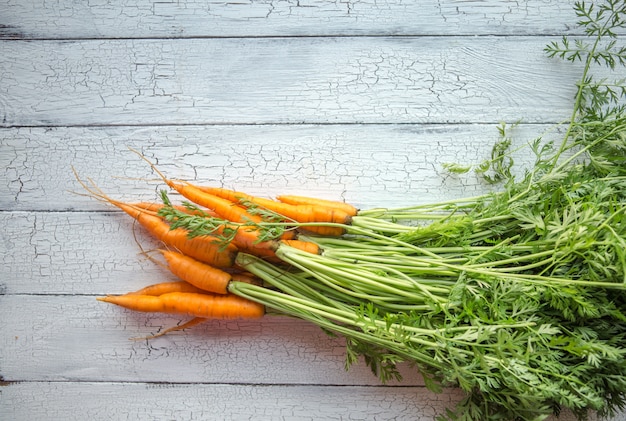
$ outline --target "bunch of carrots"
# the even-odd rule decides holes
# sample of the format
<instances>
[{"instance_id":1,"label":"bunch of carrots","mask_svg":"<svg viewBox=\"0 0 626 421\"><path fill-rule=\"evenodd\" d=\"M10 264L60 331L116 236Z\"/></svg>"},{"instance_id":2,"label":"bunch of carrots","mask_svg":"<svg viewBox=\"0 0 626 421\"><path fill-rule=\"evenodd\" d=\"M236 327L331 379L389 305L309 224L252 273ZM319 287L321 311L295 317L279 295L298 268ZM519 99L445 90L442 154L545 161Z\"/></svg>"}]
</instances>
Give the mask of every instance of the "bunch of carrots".
<instances>
[{"instance_id":1,"label":"bunch of carrots","mask_svg":"<svg viewBox=\"0 0 626 421\"><path fill-rule=\"evenodd\" d=\"M615 36L626 24L626 5L620 0L608 0L596 6L577 2L574 8L589 39L551 44L545 49L551 57L585 62L570 120L558 147L538 139L527 144L536 161L519 180L511 175L510 142L503 129L491 159L477 167L477 174L493 173L492 181L505 181L501 192L397 209L358 209L346 204L295 196L278 196L275 201L238 192L169 179L140 154L169 187L187 200L175 205L163 190L160 203L123 203L110 198L92 182L79 181L91 196L121 208L164 245L160 252L179 281L156 284L121 296L107 296L99 299L137 311L172 313L191 318L186 324L161 331L157 336L214 318L255 318L270 313L283 314L309 321L346 339L346 367L361 358L382 381L399 378L397 363L407 361L420 371L427 387L436 392L443 386L458 386L466 392L466 398L443 418L454 420L542 420L566 407L583 420L591 409L609 417L626 407L626 112L624 80L594 79L591 65L605 63L609 68L626 64L626 47L617 47ZM465 172L467 167L452 165L450 171Z\"/></svg>"},{"instance_id":2,"label":"bunch of carrots","mask_svg":"<svg viewBox=\"0 0 626 421\"><path fill-rule=\"evenodd\" d=\"M278 196L276 200L250 196L244 193L221 188L201 186L168 179L150 162L153 169L168 186L187 200L182 205L172 205L166 192L162 192L162 203L137 202L125 203L109 197L91 181L84 182L75 174L79 182L91 196L115 206L130 216L151 235L163 244L163 248L158 250L165 260L167 267L180 281L157 283L123 295L109 295L97 299L136 311L167 313L193 318L186 323L165 330L148 338L154 338L176 330L181 330L211 319L258 318L265 314L265 306L230 292L237 283L258 284L263 282L237 263L238 254L245 253L273 262L279 262L276 253L281 247L290 247L314 254L320 253L320 246L314 242L296 239L300 232L329 236L340 236L344 231L343 227L357 213L357 209L345 203L295 195ZM195 230L179 226L187 223L191 220L196 221Z\"/></svg>"},{"instance_id":3,"label":"bunch of carrots","mask_svg":"<svg viewBox=\"0 0 626 421\"><path fill-rule=\"evenodd\" d=\"M78 180L90 196L120 208L164 245L158 250L170 271L181 280L155 284L127 294L105 296L97 299L137 311L175 314L190 320L148 337L153 338L212 319L261 318L267 314L286 315L306 320L346 339L346 368L361 358L383 382L401 378L396 365L406 360L417 368L430 389L437 392L443 386L458 386L467 392L467 398L446 415L451 420L540 420L566 406L583 419L590 409L609 415L626 404L626 254L626 174L599 173L593 165L573 165L569 158L546 171L529 172L523 181L509 184L502 193L395 209L359 209L343 203L299 196L278 196L275 201L229 190L169 179L148 161L169 188L185 198L180 204L173 204L167 191L162 191L160 203L123 203L107 196L91 181Z\"/></svg>"}]
</instances>

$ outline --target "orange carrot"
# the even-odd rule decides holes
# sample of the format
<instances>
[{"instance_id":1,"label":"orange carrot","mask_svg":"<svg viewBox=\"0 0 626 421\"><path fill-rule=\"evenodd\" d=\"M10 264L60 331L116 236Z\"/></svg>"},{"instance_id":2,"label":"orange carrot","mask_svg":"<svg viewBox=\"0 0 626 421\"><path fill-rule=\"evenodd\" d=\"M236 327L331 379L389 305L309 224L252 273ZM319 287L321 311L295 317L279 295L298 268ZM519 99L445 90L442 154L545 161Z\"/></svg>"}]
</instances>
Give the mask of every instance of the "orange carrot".
<instances>
[{"instance_id":1,"label":"orange carrot","mask_svg":"<svg viewBox=\"0 0 626 421\"><path fill-rule=\"evenodd\" d=\"M211 292L200 288L186 281L181 280L179 281L175 281L163 282L147 286L136 291L126 293L126 295L148 295L157 296L172 292L183 292L204 293ZM240 273L231 274L232 281L249 283L259 285L261 284L260 280L252 275Z\"/></svg>"},{"instance_id":2,"label":"orange carrot","mask_svg":"<svg viewBox=\"0 0 626 421\"><path fill-rule=\"evenodd\" d=\"M138 202L136 203L131 203L130 205L144 210L156 213L160 210L165 206L163 203L145 202ZM206 213L209 216L218 218L218 215L213 211L209 209L205 209L201 210L202 214L193 210L181 205L172 205L172 207L179 211L192 215L196 215L201 216Z\"/></svg>"},{"instance_id":3,"label":"orange carrot","mask_svg":"<svg viewBox=\"0 0 626 421\"><path fill-rule=\"evenodd\" d=\"M204 263L184 254L173 251L165 250L159 250L165 258L172 273L181 279L198 288L205 291L222 294L227 294L228 285L232 278L229 273Z\"/></svg>"},{"instance_id":4,"label":"orange carrot","mask_svg":"<svg viewBox=\"0 0 626 421\"><path fill-rule=\"evenodd\" d=\"M167 184L191 201L197 204L213 210L218 215L223 219L238 223L255 222L262 222L259 216L250 214L247 210L228 200L212 195L201 190L192 184L186 183L177 183L170 180L166 180Z\"/></svg>"},{"instance_id":5,"label":"orange carrot","mask_svg":"<svg viewBox=\"0 0 626 421\"><path fill-rule=\"evenodd\" d=\"M204 293L171 292L158 296L132 294L112 296L98 297L97 300L118 305L134 311L166 313L213 319L259 318L265 314L265 307L260 304L233 294L223 295Z\"/></svg>"},{"instance_id":6,"label":"orange carrot","mask_svg":"<svg viewBox=\"0 0 626 421\"><path fill-rule=\"evenodd\" d=\"M320 254L321 250L317 244L311 242L300 240L282 240L281 243L285 244L292 247L314 254Z\"/></svg>"},{"instance_id":7,"label":"orange carrot","mask_svg":"<svg viewBox=\"0 0 626 421\"><path fill-rule=\"evenodd\" d=\"M232 244L236 246L238 250L247 252L262 257L274 257L277 244L272 240L260 241L260 232L259 228L255 226L239 225L232 224L228 221L224 221L222 225L216 227L213 233L215 235L225 235L225 230L230 229L235 232L231 240ZM155 211L160 209L165 205L151 204L146 204L142 202L137 206ZM291 230L287 230L288 235L282 235L280 239L295 239L295 233ZM189 214L195 213L183 206L174 206L178 209Z\"/></svg>"},{"instance_id":8,"label":"orange carrot","mask_svg":"<svg viewBox=\"0 0 626 421\"><path fill-rule=\"evenodd\" d=\"M193 292L198 293L207 292L185 281L172 281L170 282L164 282L151 285L148 286L136 291L128 293L126 294L139 295L147 295L158 296L166 293L175 292Z\"/></svg>"},{"instance_id":9,"label":"orange carrot","mask_svg":"<svg viewBox=\"0 0 626 421\"><path fill-rule=\"evenodd\" d=\"M294 205L273 200L249 195L244 193L221 188L202 187L201 189L206 192L220 197L226 200L232 200L247 201L264 209L269 210L286 218L301 223L334 223L348 225L351 221L351 215L341 209L327 207L325 206L303 205ZM342 227L320 226L308 226L302 228L309 231L324 235L329 235L336 236L341 235L344 231Z\"/></svg>"},{"instance_id":10,"label":"orange carrot","mask_svg":"<svg viewBox=\"0 0 626 421\"><path fill-rule=\"evenodd\" d=\"M254 197L244 192L236 191L224 188L205 186L196 186L201 190L205 192L230 201L234 203L239 203L243 200L247 201L251 201Z\"/></svg>"},{"instance_id":11,"label":"orange carrot","mask_svg":"<svg viewBox=\"0 0 626 421\"><path fill-rule=\"evenodd\" d=\"M255 215L249 214L245 209L230 201L206 192L191 183L185 182L176 182L168 178L151 162L147 158L137 151L130 149L148 163L157 174L167 185L192 202L196 204L212 210L223 219L228 220L232 222L243 223L250 221L255 222L260 222L261 218Z\"/></svg>"},{"instance_id":12,"label":"orange carrot","mask_svg":"<svg viewBox=\"0 0 626 421\"><path fill-rule=\"evenodd\" d=\"M243 282L256 285L262 285L262 281L260 279L249 273L234 273L230 276L232 276L232 281L237 282Z\"/></svg>"},{"instance_id":13,"label":"orange carrot","mask_svg":"<svg viewBox=\"0 0 626 421\"><path fill-rule=\"evenodd\" d=\"M335 223L349 225L352 217L342 210L306 205L292 205L263 198L255 198L250 201L261 207L275 212L300 223ZM324 235L338 236L344 233L344 229L340 227L324 226L306 226L302 229Z\"/></svg>"},{"instance_id":14,"label":"orange carrot","mask_svg":"<svg viewBox=\"0 0 626 421\"><path fill-rule=\"evenodd\" d=\"M139 295L160 296L168 293L177 292L198 293L206 295L207 291L199 288L185 281L172 281L170 282L164 282L148 286L136 291L127 293L124 295ZM182 324L165 329L156 334L134 339L153 339L175 331L183 330L207 321L207 318L201 317L194 317L194 318ZM261 283L259 279L250 274L240 273L232 274L233 281L250 283L260 285Z\"/></svg>"},{"instance_id":15,"label":"orange carrot","mask_svg":"<svg viewBox=\"0 0 626 421\"><path fill-rule=\"evenodd\" d=\"M240 227L236 232L233 239L233 244L235 244L239 250L257 255L259 257L275 257L275 250L278 245L278 240L269 240L259 241L259 230L254 228L250 229L246 227Z\"/></svg>"},{"instance_id":16,"label":"orange carrot","mask_svg":"<svg viewBox=\"0 0 626 421\"><path fill-rule=\"evenodd\" d=\"M113 201L112 203L124 211L135 219L155 237L167 245L178 250L187 255L208 264L219 267L232 267L238 249L230 243L223 250L214 237L202 236L189 238L186 230L182 229L177 229L171 230L169 225L161 218L150 214L120 202Z\"/></svg>"},{"instance_id":17,"label":"orange carrot","mask_svg":"<svg viewBox=\"0 0 626 421\"><path fill-rule=\"evenodd\" d=\"M225 247L219 244L216 238L208 236L199 236L190 239L186 230L182 229L171 229L168 223L151 211L138 208L126 203L112 199L96 188L98 187L90 187L79 178L74 170L78 182L93 196L99 200L105 201L117 207L125 212L133 218L157 239L163 242L171 248L177 249L184 254L195 258L205 263L218 267L232 267L237 253L237 249L234 245L230 244Z\"/></svg>"},{"instance_id":18,"label":"orange carrot","mask_svg":"<svg viewBox=\"0 0 626 421\"><path fill-rule=\"evenodd\" d=\"M281 195L276 197L281 202L293 205L308 205L332 208L338 209L342 210L351 216L357 215L358 209L351 205L347 203L336 201L315 198L311 197L292 195Z\"/></svg>"},{"instance_id":19,"label":"orange carrot","mask_svg":"<svg viewBox=\"0 0 626 421\"><path fill-rule=\"evenodd\" d=\"M255 254L261 257L274 257L274 246L271 242L261 241L259 237L260 231L258 227L254 226L238 225L232 224L224 220L223 224L217 227L212 234L217 235L224 235L225 229L231 229L235 232L234 236L231 240L234 245L240 250ZM141 202L133 205L150 211L157 212L166 205L160 204L154 204ZM172 205L174 208L187 214L202 216L202 214L189 209L184 206L178 206ZM295 233L291 230L286 230L280 238L283 239L295 239ZM222 219L211 210L201 211L207 213L211 216L220 219Z\"/></svg>"}]
</instances>

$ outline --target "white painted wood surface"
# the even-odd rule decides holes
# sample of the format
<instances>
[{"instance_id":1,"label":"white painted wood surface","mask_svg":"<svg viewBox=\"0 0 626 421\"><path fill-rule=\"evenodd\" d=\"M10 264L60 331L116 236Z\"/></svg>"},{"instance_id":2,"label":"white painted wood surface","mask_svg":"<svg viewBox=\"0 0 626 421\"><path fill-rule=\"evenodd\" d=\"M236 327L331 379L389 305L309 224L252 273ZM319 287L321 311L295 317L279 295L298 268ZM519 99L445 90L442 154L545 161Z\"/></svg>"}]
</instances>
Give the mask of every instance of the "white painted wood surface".
<instances>
[{"instance_id":1,"label":"white painted wood surface","mask_svg":"<svg viewBox=\"0 0 626 421\"><path fill-rule=\"evenodd\" d=\"M513 2L506 0L427 0L413 1L391 0L343 0L339 1L299 0L254 0L232 1L213 0L165 1L137 0L100 0L85 2L77 2L70 0L56 0L53 8L46 0L5 0L0 35L6 38L56 38L116 38L264 36L359 35L482 35L487 34L504 35L569 33L574 30L575 15L572 8L573 0L554 1L532 0Z\"/></svg>"},{"instance_id":2,"label":"white painted wood surface","mask_svg":"<svg viewBox=\"0 0 626 421\"><path fill-rule=\"evenodd\" d=\"M140 149L171 177L233 187L266 196L297 192L348 201L362 207L403 205L477 194L489 189L473 176L452 177L441 170L444 162L476 162L486 157L497 136L496 123L522 121L514 132L518 143L531 140L567 117L578 69L544 57L544 44L565 34L577 35L571 1L318 1L72 1L0 0L0 236L0 414L7 419L179 419L381 419L431 420L463 397L453 388L435 396L408 366L401 366L405 381L383 386L361 364L345 372L343 343L307 323L272 317L253 322L214 322L148 342L128 339L153 333L181 321L169 316L135 314L94 301L98 294L123 292L172 277L139 254L131 220L107 206L71 192L78 190L70 166L122 200L154 200L162 184L127 147ZM146 249L155 244L139 231L136 238Z\"/></svg>"}]
</instances>

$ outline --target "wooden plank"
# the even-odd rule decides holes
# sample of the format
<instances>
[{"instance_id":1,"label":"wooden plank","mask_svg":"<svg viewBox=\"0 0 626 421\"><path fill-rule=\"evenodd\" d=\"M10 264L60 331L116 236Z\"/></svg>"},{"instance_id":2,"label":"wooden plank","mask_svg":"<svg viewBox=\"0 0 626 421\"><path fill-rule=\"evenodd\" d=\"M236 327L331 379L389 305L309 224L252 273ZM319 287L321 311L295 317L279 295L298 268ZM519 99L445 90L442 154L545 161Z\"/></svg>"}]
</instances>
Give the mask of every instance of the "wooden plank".
<instances>
[{"instance_id":1,"label":"wooden plank","mask_svg":"<svg viewBox=\"0 0 626 421\"><path fill-rule=\"evenodd\" d=\"M130 2L119 0L80 2L61 0L52 3L41 0L20 0L5 8L0 19L0 38L106 38L187 37L352 35L433 35L540 34L571 33L576 17L573 11L573 0L550 2L539 0L512 2L504 0L459 1L447 0L424 0L409 2L399 0L375 1L343 1L321 0L277 1L264 0L258 1L162 1L156 2L145 0Z\"/></svg>"},{"instance_id":2,"label":"wooden plank","mask_svg":"<svg viewBox=\"0 0 626 421\"><path fill-rule=\"evenodd\" d=\"M12 128L0 130L0 210L35 211L107 211L111 207L72 193L82 191L71 169L73 165L82 177L90 177L106 192L116 199L131 201L158 199L158 191L164 187L146 163L127 149L131 147L142 151L169 177L242 190L254 195L303 194L337 200L345 200L361 208L402 206L484 193L491 188L473 174L452 177L444 171L443 164L453 162L472 165L490 157L491 148L499 138L496 124L475 125L311 125L107 127ZM551 125L521 125L512 127L511 134L517 147L543 134L548 139L558 139L554 133L545 134ZM532 163L533 155L524 149L513 155L522 169ZM90 215L80 223L89 223Z\"/></svg>"},{"instance_id":3,"label":"wooden plank","mask_svg":"<svg viewBox=\"0 0 626 421\"><path fill-rule=\"evenodd\" d=\"M26 383L11 383L0 388L3 397L0 401L0 411L12 420L30 420L34 419L63 420L87 417L92 421L131 418L138 420L238 420L250 418L253 413L256 420L334 420L345 419L366 420L431 421L461 400L462 396L457 389L445 389L441 394L435 394L422 387L405 387L274 385L261 387L257 385L108 383L30 382ZM572 421L577 420L570 411L565 411L558 417L549 417L546 421ZM598 421L598 417L592 414L587 421Z\"/></svg>"},{"instance_id":4,"label":"wooden plank","mask_svg":"<svg viewBox=\"0 0 626 421\"><path fill-rule=\"evenodd\" d=\"M0 221L6 226L1 235L0 250L1 254L0 261L3 275L0 281L0 292L8 294L89 294L122 293L138 289L155 282L174 280L172 276L160 266L140 254L139 243L146 250L154 250L159 245L121 213L50 213L10 212L0 214ZM151 254L158 259L159 255Z\"/></svg>"},{"instance_id":5,"label":"wooden plank","mask_svg":"<svg viewBox=\"0 0 626 421\"><path fill-rule=\"evenodd\" d=\"M478 161L489 154L497 122L523 120L521 141L534 138L548 123L568 118L577 72L575 67L547 59L541 50L548 41L579 32L573 25L572 3L531 0L518 4L503 0L347 1L322 0L233 2L93 0L89 2L28 0L0 5L0 76L0 214L0 321L0 412L13 419L129 418L152 419L329 419L342 417L376 419L429 419L462 396L454 388L436 396L425 391L422 380L407 364L401 367L406 382L382 387L363 364L344 372L344 344L303 321L271 318L255 321L216 321L148 342L128 339L157 332L181 321L174 317L138 314L96 301L94 295L127 291L171 277L139 255L130 219L92 200L67 192L77 189L70 166L124 200L154 199L161 185L145 164L125 149L128 144L141 150L172 177L215 183L265 195L303 191L318 196L344 199L360 206L407 204L479 193L487 189L472 175L450 178L440 170L445 161ZM137 239L148 249L155 245L139 233ZM522 153L518 159L527 163L531 157Z\"/></svg>"},{"instance_id":6,"label":"wooden plank","mask_svg":"<svg viewBox=\"0 0 626 421\"><path fill-rule=\"evenodd\" d=\"M500 121L553 122L568 118L581 66L548 59L542 50L551 37L414 37L348 38L284 38L145 40L14 41L0 43L2 86L0 90L0 126L120 125L306 123L496 123Z\"/></svg>"},{"instance_id":7,"label":"wooden plank","mask_svg":"<svg viewBox=\"0 0 626 421\"><path fill-rule=\"evenodd\" d=\"M380 385L379 381L364 364L355 364L350 371L345 371L345 346L342 339L329 337L316 326L300 320L272 316L250 321L211 321L182 332L176 332L148 341L130 339L149 335L182 322L179 318L158 314L142 314L97 301L94 296L44 295L0 295L0 362L0 376L6 381L90 381L253 384ZM409 365L402 365L403 386L423 385L421 378Z\"/></svg>"},{"instance_id":8,"label":"wooden plank","mask_svg":"<svg viewBox=\"0 0 626 421\"><path fill-rule=\"evenodd\" d=\"M92 421L131 418L138 420L239 420L253 418L257 420L333 420L344 419L367 420L393 420L430 421L460 400L462 396L455 390L448 390L440 394L434 394L421 387L402 387L398 388L343 386L293 386L277 385L260 387L256 385L160 384L35 382L10 384L1 388L0 411L9 418L15 420L30 420L34 419L63 420L89 417ZM558 419L562 421L573 421L572 416L566 416Z\"/></svg>"}]
</instances>

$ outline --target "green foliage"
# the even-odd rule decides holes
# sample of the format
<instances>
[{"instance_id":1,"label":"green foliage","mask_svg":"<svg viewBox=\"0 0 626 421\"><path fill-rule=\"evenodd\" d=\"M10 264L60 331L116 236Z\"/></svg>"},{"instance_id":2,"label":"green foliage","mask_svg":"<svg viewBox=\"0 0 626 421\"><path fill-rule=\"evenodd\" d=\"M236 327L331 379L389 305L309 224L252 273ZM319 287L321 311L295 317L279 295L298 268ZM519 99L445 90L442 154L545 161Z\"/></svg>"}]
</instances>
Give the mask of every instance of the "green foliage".
<instances>
[{"instance_id":1,"label":"green foliage","mask_svg":"<svg viewBox=\"0 0 626 421\"><path fill-rule=\"evenodd\" d=\"M505 123L503 123L498 127L499 139L492 148L490 160L485 160L477 167L476 172L483 177L484 180L491 184L495 184L504 180L509 180L512 178L511 169L513 166L513 160L509 154L509 150L513 141L508 134L508 131Z\"/></svg>"},{"instance_id":2,"label":"green foliage","mask_svg":"<svg viewBox=\"0 0 626 421\"><path fill-rule=\"evenodd\" d=\"M482 196L394 210L376 210L355 216L348 235L330 240L311 238L322 246L325 255L319 256L281 246L276 253L286 267L239 255L237 264L262 278L271 288L235 282L230 291L262 303L276 311L313 322L328 332L346 338L346 369L361 359L384 382L400 379L397 363L410 362L422 375L429 390L438 391L447 386L461 387L467 395L457 408L441 415L441 420L542 420L566 407L583 420L591 410L607 416L626 406L626 123L624 79L595 79L594 70L600 65L612 70L626 64L626 47L620 46L617 33L626 26L626 3L622 0L609 0L602 4L575 3L575 11L587 37L571 40L567 37L546 47L547 56L584 64L570 120L559 146L537 139L527 145L535 156L535 164L517 181L512 174L512 137L505 123L498 128L500 137L489 158L475 170L489 182L503 183L501 191ZM169 207L164 214L174 226L185 226L196 235L215 232L214 221L204 215L201 222ZM459 173L469 171L469 166L448 164L448 170ZM263 228L281 225L267 213Z\"/></svg>"},{"instance_id":3,"label":"green foliage","mask_svg":"<svg viewBox=\"0 0 626 421\"><path fill-rule=\"evenodd\" d=\"M210 236L224 248L233 242L239 230L254 230L260 234L255 242L269 241L277 239L283 234L285 229L283 224L277 224L269 223L266 227L250 220L239 223L232 222L213 216L196 205L186 201L182 203L188 212L178 209L172 205L166 191L161 191L161 196L164 206L159 210L158 214L164 218L170 225L170 229L183 229L188 231L188 237L191 238L202 236ZM275 221L275 215L268 215L269 221ZM250 214L266 215L266 212L256 212Z\"/></svg>"}]
</instances>

